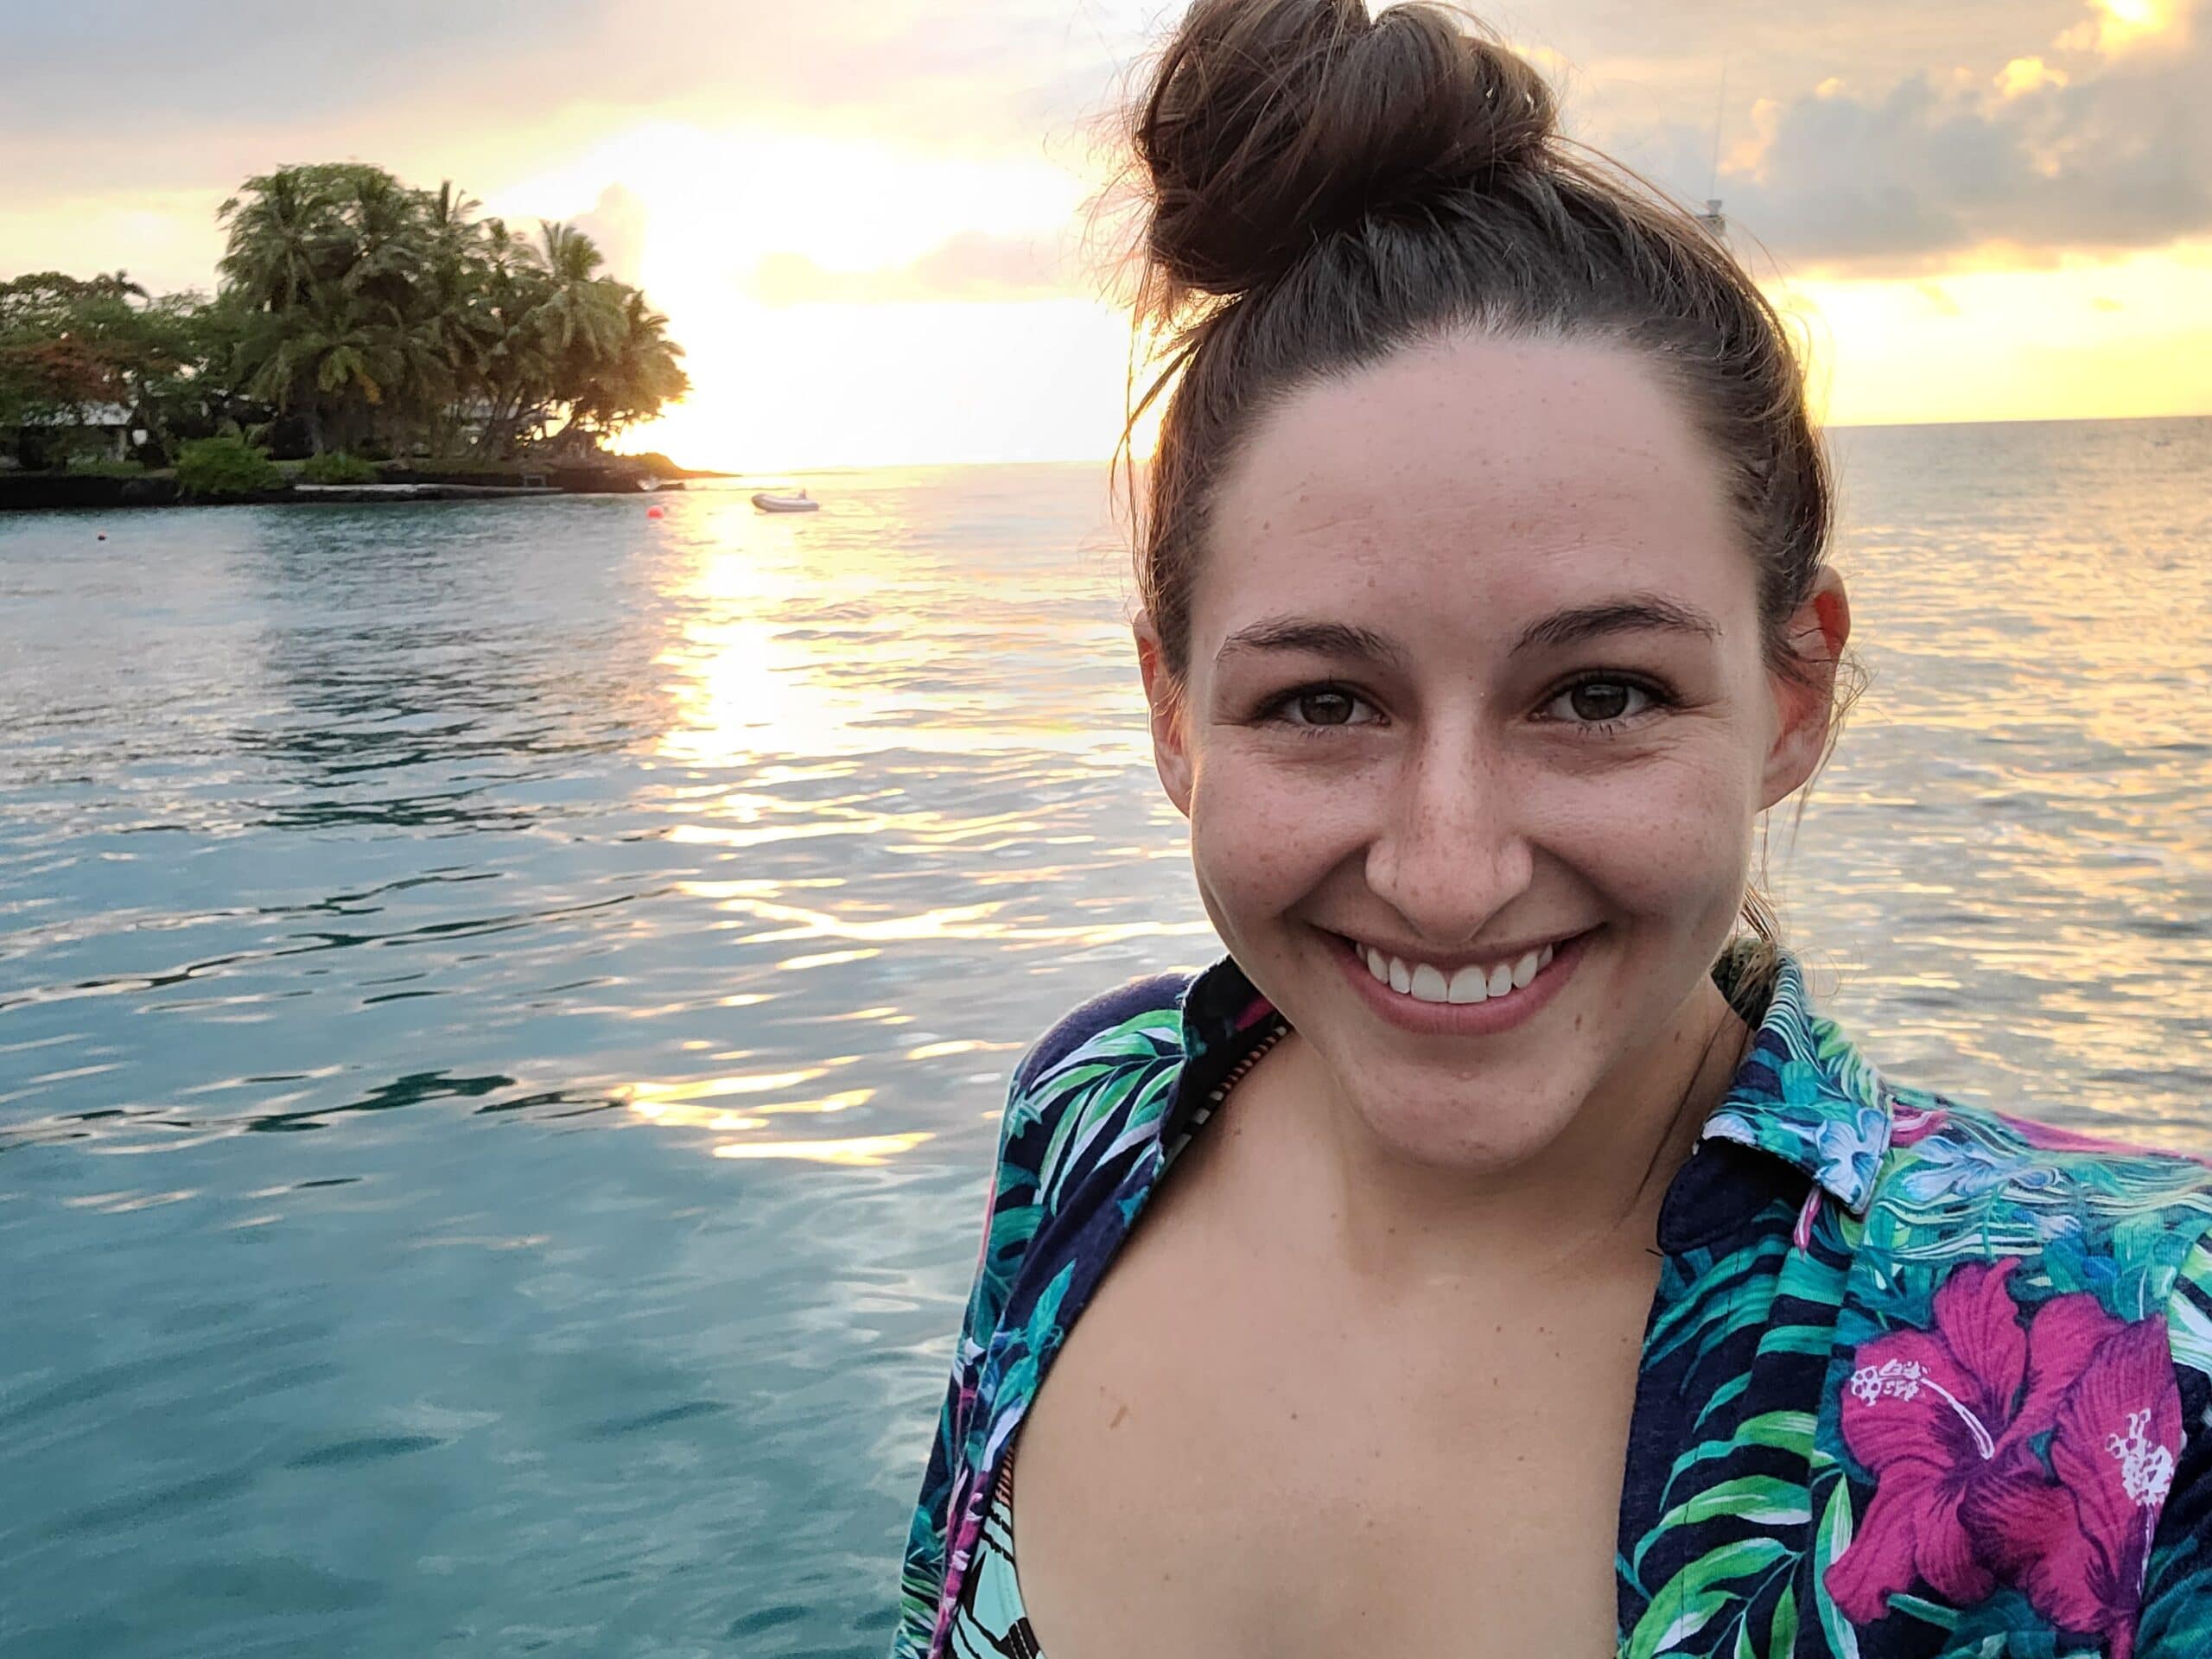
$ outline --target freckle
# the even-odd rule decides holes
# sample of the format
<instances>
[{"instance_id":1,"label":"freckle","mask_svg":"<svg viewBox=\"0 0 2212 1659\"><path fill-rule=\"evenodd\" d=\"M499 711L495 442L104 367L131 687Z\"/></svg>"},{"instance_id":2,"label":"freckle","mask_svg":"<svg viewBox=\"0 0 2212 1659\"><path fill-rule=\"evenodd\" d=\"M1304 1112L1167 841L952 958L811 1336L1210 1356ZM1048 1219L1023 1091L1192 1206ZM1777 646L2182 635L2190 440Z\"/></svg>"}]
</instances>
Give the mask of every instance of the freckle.
<instances>
[{"instance_id":1,"label":"freckle","mask_svg":"<svg viewBox=\"0 0 2212 1659\"><path fill-rule=\"evenodd\" d=\"M1128 1415L1128 1408L1125 1403L1121 1407L1109 1424L1109 1430L1118 1426L1119 1422Z\"/></svg>"}]
</instances>

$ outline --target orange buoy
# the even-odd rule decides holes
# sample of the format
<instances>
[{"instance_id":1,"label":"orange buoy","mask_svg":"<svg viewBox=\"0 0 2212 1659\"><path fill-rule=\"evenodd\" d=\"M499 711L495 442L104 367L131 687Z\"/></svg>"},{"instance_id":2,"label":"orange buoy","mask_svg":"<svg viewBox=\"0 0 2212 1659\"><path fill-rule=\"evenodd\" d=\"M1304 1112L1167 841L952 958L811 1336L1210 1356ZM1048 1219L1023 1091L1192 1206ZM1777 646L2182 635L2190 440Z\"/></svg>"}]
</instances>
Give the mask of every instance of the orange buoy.
<instances>
[{"instance_id":1,"label":"orange buoy","mask_svg":"<svg viewBox=\"0 0 2212 1659\"><path fill-rule=\"evenodd\" d=\"M647 516L649 519L660 519L665 517L665 508L658 505L648 508Z\"/></svg>"}]
</instances>

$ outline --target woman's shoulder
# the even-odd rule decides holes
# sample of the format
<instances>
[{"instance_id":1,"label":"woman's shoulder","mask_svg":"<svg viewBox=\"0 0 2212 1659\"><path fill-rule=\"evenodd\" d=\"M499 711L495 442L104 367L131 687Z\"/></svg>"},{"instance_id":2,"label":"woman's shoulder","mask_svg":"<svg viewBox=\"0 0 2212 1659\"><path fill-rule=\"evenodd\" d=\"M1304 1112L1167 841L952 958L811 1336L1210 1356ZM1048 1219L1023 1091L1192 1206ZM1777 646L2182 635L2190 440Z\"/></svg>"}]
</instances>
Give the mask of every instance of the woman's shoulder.
<instances>
[{"instance_id":1,"label":"woman's shoulder","mask_svg":"<svg viewBox=\"0 0 2212 1659\"><path fill-rule=\"evenodd\" d=\"M1134 978L1087 999L1058 1019L1033 1042L1014 1071L1013 1087L1017 1096L1037 1087L1040 1082L1071 1064L1096 1064L1117 1060L1152 1061L1179 1038L1181 1003L1196 976L1186 973L1165 973Z\"/></svg>"},{"instance_id":2,"label":"woman's shoulder","mask_svg":"<svg viewBox=\"0 0 2212 1659\"><path fill-rule=\"evenodd\" d=\"M1884 1088L1890 1122L1889 1155L1883 1160L1875 1197L1903 1217L1917 1211L1972 1211L1982 1222L2005 1213L2027 1220L2078 1205L2080 1215L2118 1221L2176 1205L2212 1224L2212 1162L2191 1154L2128 1143L2121 1138L2088 1134L2028 1116L1885 1083ZM2074 1221L2044 1224L2070 1231Z\"/></svg>"},{"instance_id":3,"label":"woman's shoulder","mask_svg":"<svg viewBox=\"0 0 2212 1659\"><path fill-rule=\"evenodd\" d=\"M1058 1019L1031 1045L1014 1070L1000 1135L997 1189L1002 1206L1027 1211L1033 1224L1060 1208L1079 1190L1111 1191L1154 1135L1179 1079L1185 1059L1184 1002L1197 976L1166 973L1134 979L1088 999Z\"/></svg>"},{"instance_id":4,"label":"woman's shoulder","mask_svg":"<svg viewBox=\"0 0 2212 1659\"><path fill-rule=\"evenodd\" d=\"M2212 1162L2180 1152L2139 1146L1932 1093L1887 1087L1891 1140L1876 1179L1867 1219L1868 1237L1887 1257L1942 1261L1955 1254L2016 1262L2021 1285L2045 1295L2090 1293L2118 1314L2140 1318L2163 1307L2175 1327L2179 1357L2212 1372Z\"/></svg>"}]
</instances>

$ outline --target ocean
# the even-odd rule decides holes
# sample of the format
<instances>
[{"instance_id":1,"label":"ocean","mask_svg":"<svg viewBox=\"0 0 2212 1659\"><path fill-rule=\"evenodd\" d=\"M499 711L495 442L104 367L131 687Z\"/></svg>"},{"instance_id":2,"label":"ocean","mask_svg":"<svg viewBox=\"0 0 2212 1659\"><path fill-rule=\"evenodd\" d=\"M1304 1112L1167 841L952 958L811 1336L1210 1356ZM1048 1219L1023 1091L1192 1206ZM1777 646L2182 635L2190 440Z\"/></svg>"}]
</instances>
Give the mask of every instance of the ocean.
<instances>
[{"instance_id":1,"label":"ocean","mask_svg":"<svg viewBox=\"0 0 2212 1659\"><path fill-rule=\"evenodd\" d=\"M633 499L0 517L0 1651L15 1659L325 1654L879 1656L892 1628L898 1560L971 1269L1005 1074L1025 1044L1071 1004L1128 976L1212 959L1179 818L1154 779L1127 625L1131 585L1102 466L817 474L818 515L763 518L733 488ZM1870 684L1801 817L1777 813L1766 874L1821 1001L1899 1078L2156 1146L2212 1150L2212 420L1870 429L1834 435L1845 510L1839 550Z\"/></svg>"}]
</instances>

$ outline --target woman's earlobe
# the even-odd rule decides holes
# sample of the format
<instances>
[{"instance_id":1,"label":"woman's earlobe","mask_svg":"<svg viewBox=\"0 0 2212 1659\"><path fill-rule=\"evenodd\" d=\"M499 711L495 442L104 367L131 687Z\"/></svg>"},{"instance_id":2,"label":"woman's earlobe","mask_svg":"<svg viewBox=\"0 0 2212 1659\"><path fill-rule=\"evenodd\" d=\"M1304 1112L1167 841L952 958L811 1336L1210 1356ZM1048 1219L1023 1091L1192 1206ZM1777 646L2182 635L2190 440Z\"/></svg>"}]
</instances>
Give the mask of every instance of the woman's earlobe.
<instances>
[{"instance_id":1,"label":"woman's earlobe","mask_svg":"<svg viewBox=\"0 0 2212 1659\"><path fill-rule=\"evenodd\" d=\"M1813 588L1790 620L1785 638L1802 672L1783 680L1781 693L1782 725L1769 754L1762 809L1775 805L1802 787L1819 768L1838 715L1835 690L1852 626L1848 601L1840 575L1831 568L1822 569Z\"/></svg>"}]
</instances>

